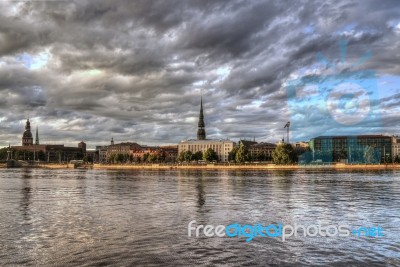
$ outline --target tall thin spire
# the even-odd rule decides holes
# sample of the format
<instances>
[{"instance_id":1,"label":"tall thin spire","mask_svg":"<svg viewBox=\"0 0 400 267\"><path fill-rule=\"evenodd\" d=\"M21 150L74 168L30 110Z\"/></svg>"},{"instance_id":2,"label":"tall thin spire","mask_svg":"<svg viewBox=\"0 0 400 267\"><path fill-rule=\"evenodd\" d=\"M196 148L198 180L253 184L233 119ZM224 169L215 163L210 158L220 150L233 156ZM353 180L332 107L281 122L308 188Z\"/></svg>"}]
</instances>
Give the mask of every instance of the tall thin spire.
<instances>
[{"instance_id":1,"label":"tall thin spire","mask_svg":"<svg viewBox=\"0 0 400 267\"><path fill-rule=\"evenodd\" d=\"M197 137L198 140L205 140L206 138L205 125L204 120L203 109L202 96L201 98L201 104L199 118L198 126Z\"/></svg>"},{"instance_id":2,"label":"tall thin spire","mask_svg":"<svg viewBox=\"0 0 400 267\"><path fill-rule=\"evenodd\" d=\"M35 144L38 145L39 145L39 139L38 126L36 128L36 135Z\"/></svg>"}]
</instances>

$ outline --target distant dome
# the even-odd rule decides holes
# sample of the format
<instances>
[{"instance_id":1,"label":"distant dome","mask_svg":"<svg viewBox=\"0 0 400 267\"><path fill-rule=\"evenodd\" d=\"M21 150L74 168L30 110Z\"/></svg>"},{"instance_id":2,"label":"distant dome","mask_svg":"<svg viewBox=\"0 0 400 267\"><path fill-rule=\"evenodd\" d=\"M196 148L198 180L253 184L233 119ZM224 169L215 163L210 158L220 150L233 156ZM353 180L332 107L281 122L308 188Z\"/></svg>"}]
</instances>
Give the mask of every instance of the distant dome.
<instances>
[{"instance_id":1,"label":"distant dome","mask_svg":"<svg viewBox=\"0 0 400 267\"><path fill-rule=\"evenodd\" d=\"M26 130L25 132L24 130L23 137L24 138L32 138L32 134L30 130Z\"/></svg>"}]
</instances>

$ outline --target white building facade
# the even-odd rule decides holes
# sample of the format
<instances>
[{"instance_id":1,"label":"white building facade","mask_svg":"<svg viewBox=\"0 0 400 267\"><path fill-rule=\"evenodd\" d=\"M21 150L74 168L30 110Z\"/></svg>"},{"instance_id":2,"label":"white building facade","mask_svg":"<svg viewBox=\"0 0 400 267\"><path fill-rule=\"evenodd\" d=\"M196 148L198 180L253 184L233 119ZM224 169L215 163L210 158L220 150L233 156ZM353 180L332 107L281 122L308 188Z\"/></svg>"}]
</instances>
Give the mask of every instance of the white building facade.
<instances>
[{"instance_id":1,"label":"white building facade","mask_svg":"<svg viewBox=\"0 0 400 267\"><path fill-rule=\"evenodd\" d=\"M393 136L392 139L392 155L393 159L392 160L394 161L396 157L396 156L400 157L400 138L397 136Z\"/></svg>"},{"instance_id":2,"label":"white building facade","mask_svg":"<svg viewBox=\"0 0 400 267\"><path fill-rule=\"evenodd\" d=\"M193 153L200 151L203 153L208 149L210 148L214 150L218 156L219 161L223 162L227 162L228 160L228 156L229 152L233 149L235 144L233 141L227 140L209 140L205 139L207 140L187 140L181 141L178 145L178 154L185 151L189 151Z\"/></svg>"}]
</instances>

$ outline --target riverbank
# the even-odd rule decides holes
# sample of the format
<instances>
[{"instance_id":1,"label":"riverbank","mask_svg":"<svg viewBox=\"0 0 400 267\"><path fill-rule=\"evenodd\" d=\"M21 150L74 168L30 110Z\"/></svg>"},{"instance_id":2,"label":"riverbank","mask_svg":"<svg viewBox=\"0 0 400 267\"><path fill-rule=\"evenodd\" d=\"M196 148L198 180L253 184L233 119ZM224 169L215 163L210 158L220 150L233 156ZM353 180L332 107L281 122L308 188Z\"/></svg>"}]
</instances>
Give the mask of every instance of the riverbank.
<instances>
[{"instance_id":1,"label":"riverbank","mask_svg":"<svg viewBox=\"0 0 400 267\"><path fill-rule=\"evenodd\" d=\"M65 168L73 169L74 167L74 165L72 164L41 164L33 166L36 168L54 169L67 169Z\"/></svg>"},{"instance_id":2,"label":"riverbank","mask_svg":"<svg viewBox=\"0 0 400 267\"><path fill-rule=\"evenodd\" d=\"M319 170L373 170L400 169L400 164L359 164L355 165L345 164L330 164L322 165L324 164L312 165L287 165L265 164L244 164L240 165L236 164L181 164L177 164L173 165L169 164L95 164L91 165L85 165L77 167L80 169L89 169L112 170L140 170L144 169L151 170L169 170L173 169L194 170L298 170L302 169ZM69 164L44 163L27 166L20 166L26 168L61 169L74 169L74 164ZM6 164L0 164L0 168L7 168Z\"/></svg>"},{"instance_id":3,"label":"riverbank","mask_svg":"<svg viewBox=\"0 0 400 267\"><path fill-rule=\"evenodd\" d=\"M37 168L54 169L93 169L93 164L80 165L70 164L40 164L33 167Z\"/></svg>"},{"instance_id":4,"label":"riverbank","mask_svg":"<svg viewBox=\"0 0 400 267\"><path fill-rule=\"evenodd\" d=\"M136 165L98 164L94 164L92 169L115 169L119 170L124 169L128 170L133 169L181 169L204 170L288 170L311 169L325 169L348 170L369 170L392 169L400 169L400 164L381 164L377 165L369 164L349 165L347 164L313 165L287 165L265 164L247 164L239 165L233 164L229 165L215 164L193 165L172 165L156 164Z\"/></svg>"},{"instance_id":5,"label":"riverbank","mask_svg":"<svg viewBox=\"0 0 400 267\"><path fill-rule=\"evenodd\" d=\"M33 168L52 169L74 169L74 165L72 164L63 164L49 163L31 164L23 163L25 164L20 164L13 167L14 168ZM5 162L4 164L0 164L0 169L3 168L8 168L7 164Z\"/></svg>"}]
</instances>

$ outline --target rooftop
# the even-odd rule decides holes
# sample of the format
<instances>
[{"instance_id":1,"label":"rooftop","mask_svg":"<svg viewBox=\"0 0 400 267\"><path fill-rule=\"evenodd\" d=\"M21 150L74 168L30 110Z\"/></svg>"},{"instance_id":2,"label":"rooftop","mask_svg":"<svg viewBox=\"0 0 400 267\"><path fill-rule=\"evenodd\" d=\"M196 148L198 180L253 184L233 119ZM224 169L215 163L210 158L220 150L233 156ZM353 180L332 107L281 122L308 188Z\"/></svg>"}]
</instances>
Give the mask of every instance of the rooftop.
<instances>
[{"instance_id":1,"label":"rooftop","mask_svg":"<svg viewBox=\"0 0 400 267\"><path fill-rule=\"evenodd\" d=\"M232 143L234 142L228 139L210 139L200 140L194 139L190 139L188 140L182 140L180 143L210 143L228 142L232 142Z\"/></svg>"},{"instance_id":2,"label":"rooftop","mask_svg":"<svg viewBox=\"0 0 400 267\"><path fill-rule=\"evenodd\" d=\"M384 135L348 135L346 136L319 136L311 139L311 140L314 139L320 138L321 139L334 138L338 139L345 138L391 138L390 136Z\"/></svg>"}]
</instances>

